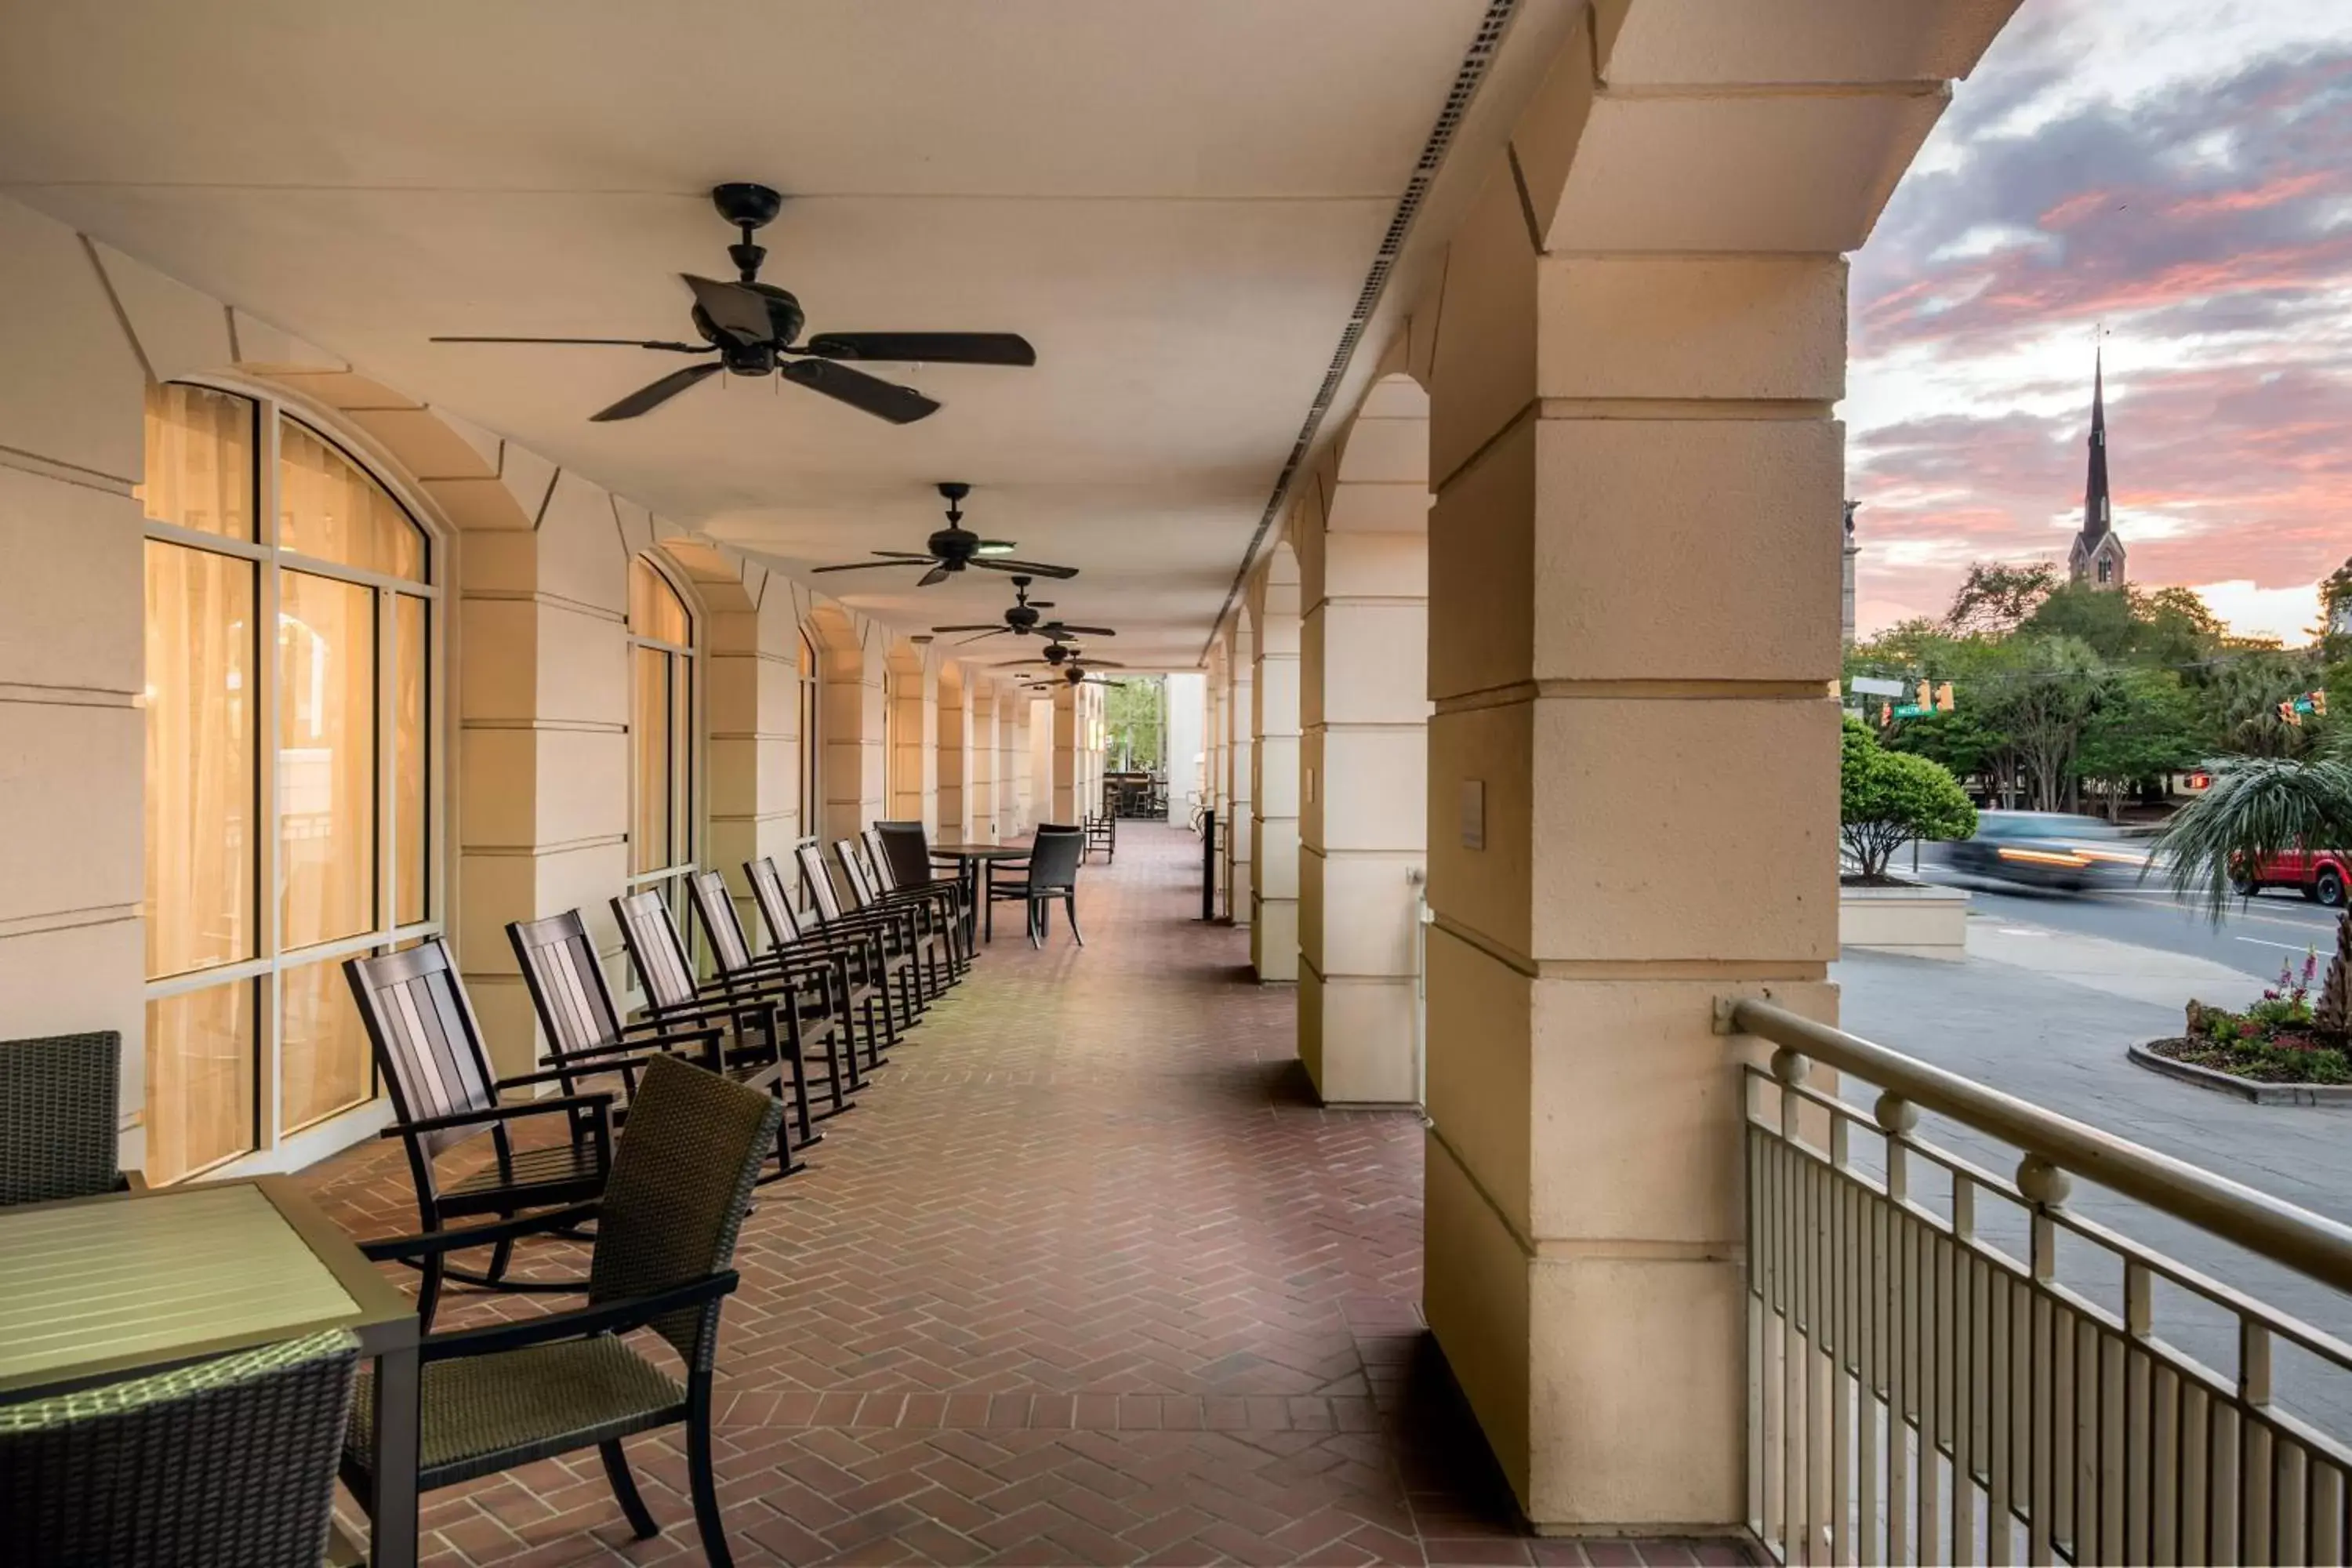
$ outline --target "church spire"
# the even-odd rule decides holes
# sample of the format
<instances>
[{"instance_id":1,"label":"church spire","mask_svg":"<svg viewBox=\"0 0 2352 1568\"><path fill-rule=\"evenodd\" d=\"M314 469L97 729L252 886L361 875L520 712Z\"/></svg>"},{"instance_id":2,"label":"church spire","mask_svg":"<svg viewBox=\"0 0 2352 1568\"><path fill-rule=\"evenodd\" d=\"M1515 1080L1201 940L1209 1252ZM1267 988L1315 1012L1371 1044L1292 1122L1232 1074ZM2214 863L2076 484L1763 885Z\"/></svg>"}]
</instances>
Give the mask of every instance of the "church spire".
<instances>
[{"instance_id":1,"label":"church spire","mask_svg":"<svg viewBox=\"0 0 2352 1568\"><path fill-rule=\"evenodd\" d=\"M2070 578L2076 582L2089 581L2102 587L2120 587L2126 580L2126 552L2121 539L2114 532L2107 459L2107 439L2104 406L2103 344L2095 356L2095 380L2083 523L2069 555Z\"/></svg>"}]
</instances>

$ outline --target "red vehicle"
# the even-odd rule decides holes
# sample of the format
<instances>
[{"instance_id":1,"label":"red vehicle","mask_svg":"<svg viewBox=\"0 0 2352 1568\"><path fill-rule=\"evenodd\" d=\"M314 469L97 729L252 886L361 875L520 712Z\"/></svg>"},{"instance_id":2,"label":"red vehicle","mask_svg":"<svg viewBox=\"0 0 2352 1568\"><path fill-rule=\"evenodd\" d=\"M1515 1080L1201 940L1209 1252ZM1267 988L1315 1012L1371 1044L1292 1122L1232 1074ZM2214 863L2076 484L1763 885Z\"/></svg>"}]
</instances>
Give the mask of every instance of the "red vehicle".
<instances>
[{"instance_id":1,"label":"red vehicle","mask_svg":"<svg viewBox=\"0 0 2352 1568\"><path fill-rule=\"evenodd\" d=\"M2331 909L2343 909L2352 882L2352 851L2332 850L2294 851L2273 857L2262 863L2257 876L2235 878L2233 885L2241 896L2249 896L2269 887L2295 888L2308 899Z\"/></svg>"}]
</instances>

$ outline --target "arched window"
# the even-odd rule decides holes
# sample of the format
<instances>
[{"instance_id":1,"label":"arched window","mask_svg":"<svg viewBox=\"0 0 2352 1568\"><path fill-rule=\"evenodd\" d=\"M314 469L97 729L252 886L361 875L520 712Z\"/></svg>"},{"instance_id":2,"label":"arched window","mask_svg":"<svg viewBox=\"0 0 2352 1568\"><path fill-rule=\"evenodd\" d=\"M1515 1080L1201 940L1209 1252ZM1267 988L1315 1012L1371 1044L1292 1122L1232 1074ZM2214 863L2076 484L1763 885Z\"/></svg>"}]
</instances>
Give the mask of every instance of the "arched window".
<instances>
[{"instance_id":1,"label":"arched window","mask_svg":"<svg viewBox=\"0 0 2352 1568\"><path fill-rule=\"evenodd\" d=\"M628 618L632 682L633 811L631 834L631 887L660 885L681 922L687 875L695 868L694 802L694 659L692 618L684 600L665 574L645 555L630 561Z\"/></svg>"},{"instance_id":2,"label":"arched window","mask_svg":"<svg viewBox=\"0 0 2352 1568\"><path fill-rule=\"evenodd\" d=\"M327 437L268 399L176 382L149 387L146 410L145 700L146 1174L170 1182L261 1152L263 1164L292 1166L348 1140L322 1125L378 1094L368 1042L338 970L342 959L440 931L442 891L436 877L440 762L434 742L440 595L430 537L383 483Z\"/></svg>"},{"instance_id":3,"label":"arched window","mask_svg":"<svg viewBox=\"0 0 2352 1568\"><path fill-rule=\"evenodd\" d=\"M820 835L823 810L822 732L822 694L819 655L806 627L799 633L798 690L799 799L797 837L807 841Z\"/></svg>"}]
</instances>

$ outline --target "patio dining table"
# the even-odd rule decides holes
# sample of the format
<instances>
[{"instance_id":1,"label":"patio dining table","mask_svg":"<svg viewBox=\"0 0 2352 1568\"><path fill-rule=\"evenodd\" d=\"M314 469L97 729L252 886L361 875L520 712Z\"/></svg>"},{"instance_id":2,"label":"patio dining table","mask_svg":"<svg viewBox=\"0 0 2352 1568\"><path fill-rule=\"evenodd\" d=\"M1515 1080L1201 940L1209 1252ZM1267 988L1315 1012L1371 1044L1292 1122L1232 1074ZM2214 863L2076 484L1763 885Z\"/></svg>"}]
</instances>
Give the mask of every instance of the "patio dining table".
<instances>
[{"instance_id":1,"label":"patio dining table","mask_svg":"<svg viewBox=\"0 0 2352 1568\"><path fill-rule=\"evenodd\" d=\"M294 1184L282 1177L259 1177L0 1208L0 1405L152 1373L251 1347L341 1328L355 1335L363 1355L376 1358L375 1451L384 1457L375 1478L370 1562L377 1568L411 1568L416 1563L419 1343L416 1309Z\"/></svg>"},{"instance_id":2,"label":"patio dining table","mask_svg":"<svg viewBox=\"0 0 2352 1568\"><path fill-rule=\"evenodd\" d=\"M930 846L929 853L937 859L954 859L965 893L965 951L974 952L981 935L981 915L986 896L986 868L994 861L1024 858L1032 852L1029 845L950 843Z\"/></svg>"}]
</instances>

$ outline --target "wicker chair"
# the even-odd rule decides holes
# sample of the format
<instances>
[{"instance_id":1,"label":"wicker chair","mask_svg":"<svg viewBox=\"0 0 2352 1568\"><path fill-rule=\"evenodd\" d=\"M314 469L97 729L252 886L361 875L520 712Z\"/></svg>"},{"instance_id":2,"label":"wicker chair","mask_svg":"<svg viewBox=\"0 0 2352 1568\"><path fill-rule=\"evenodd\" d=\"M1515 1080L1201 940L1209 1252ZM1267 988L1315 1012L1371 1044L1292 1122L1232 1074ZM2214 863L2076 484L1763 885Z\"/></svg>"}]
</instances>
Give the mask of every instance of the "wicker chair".
<instances>
[{"instance_id":1,"label":"wicker chair","mask_svg":"<svg viewBox=\"0 0 2352 1568\"><path fill-rule=\"evenodd\" d=\"M115 1568L318 1568L328 1553L337 1463L354 1384L358 1342L341 1330L254 1349L158 1374L0 1408L0 1563Z\"/></svg>"},{"instance_id":2,"label":"wicker chair","mask_svg":"<svg viewBox=\"0 0 2352 1568\"><path fill-rule=\"evenodd\" d=\"M422 1346L419 1489L433 1489L592 1446L597 1447L617 1502L640 1540L659 1533L632 1479L620 1440L628 1435L684 1423L690 1491L706 1558L719 1568L730 1568L712 1472L713 1372L721 1305L739 1281L730 1265L756 1178L779 1135L783 1107L772 1096L667 1056L647 1063L601 1201L560 1215L540 1215L476 1227L477 1240L448 1234L364 1245L373 1258L413 1257L419 1247L442 1249L593 1218L596 1227L584 1307L540 1318L426 1336ZM358 1499L373 1497L373 1378L362 1373L344 1445L342 1474ZM649 1327L684 1361L683 1385L619 1336Z\"/></svg>"},{"instance_id":3,"label":"wicker chair","mask_svg":"<svg viewBox=\"0 0 2352 1568\"><path fill-rule=\"evenodd\" d=\"M114 1030L0 1041L0 1205L56 1200L121 1190L131 1182L118 1167L118 1101L121 1037Z\"/></svg>"}]
</instances>

